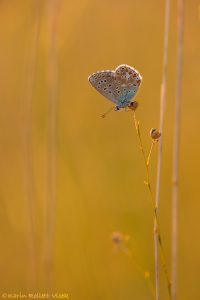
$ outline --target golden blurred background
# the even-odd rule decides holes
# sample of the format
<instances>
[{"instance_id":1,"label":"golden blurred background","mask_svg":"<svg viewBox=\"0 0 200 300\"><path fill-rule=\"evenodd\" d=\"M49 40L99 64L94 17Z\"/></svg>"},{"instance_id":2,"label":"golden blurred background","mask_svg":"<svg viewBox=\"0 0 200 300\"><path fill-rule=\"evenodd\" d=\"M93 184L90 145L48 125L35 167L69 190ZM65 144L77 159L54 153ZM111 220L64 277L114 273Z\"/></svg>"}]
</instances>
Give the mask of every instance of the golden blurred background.
<instances>
[{"instance_id":1,"label":"golden blurred background","mask_svg":"<svg viewBox=\"0 0 200 300\"><path fill-rule=\"evenodd\" d=\"M113 105L92 88L87 79L90 74L98 70L114 69L123 62L134 67L141 73L143 80L137 99L140 105L137 111L146 151L150 145L149 130L159 124L160 85L162 74L164 19L164 1L107 0L11 0L0 0L0 7L0 142L1 175L0 192L0 257L1 293L18 293L55 291L69 294L70 299L98 300L151 299L151 295L136 265L143 265L154 283L153 215L148 192L144 185L145 172L131 113L120 112L112 113L102 120L99 115ZM178 300L199 299L200 242L198 233L199 227L200 197L199 189L200 151L199 131L200 87L200 37L199 0L185 1L184 64L181 133L179 225L178 244ZM172 1L169 42L168 86L165 130L163 134L164 152L160 215L161 228L168 266L171 267L171 191L174 107L176 80L176 66L177 10L176 1ZM128 247L138 263L133 262L128 256L114 248L110 237L113 231L119 231L130 236ZM154 150L151 163L151 181L155 191L157 154ZM162 273L161 280L162 299L168 299L165 279Z\"/></svg>"}]
</instances>

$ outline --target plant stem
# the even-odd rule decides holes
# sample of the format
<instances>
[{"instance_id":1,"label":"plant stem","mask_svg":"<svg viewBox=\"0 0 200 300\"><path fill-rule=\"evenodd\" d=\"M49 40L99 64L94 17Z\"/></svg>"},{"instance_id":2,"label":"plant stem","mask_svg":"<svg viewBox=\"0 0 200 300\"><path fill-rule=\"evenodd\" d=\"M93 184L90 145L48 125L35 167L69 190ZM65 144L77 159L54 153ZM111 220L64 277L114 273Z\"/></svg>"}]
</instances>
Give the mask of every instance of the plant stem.
<instances>
[{"instance_id":1,"label":"plant stem","mask_svg":"<svg viewBox=\"0 0 200 300\"><path fill-rule=\"evenodd\" d=\"M44 244L45 252L45 260L46 278L48 290L51 291L53 290L54 278L54 255L55 233L56 211L56 195L57 161L57 123L58 101L58 53L57 40L58 26L60 6L60 0L51 0L47 1L48 17L49 26L48 27L49 31L48 64L47 74L48 92L48 141L47 164L47 199L45 209L45 246Z\"/></svg>"},{"instance_id":2,"label":"plant stem","mask_svg":"<svg viewBox=\"0 0 200 300\"><path fill-rule=\"evenodd\" d=\"M149 272L146 271L145 268L138 263L136 258L132 255L134 254L126 247L127 246L121 245L119 249L126 255L131 259L131 261L137 269L141 276L144 278L149 290L150 291L153 298L155 299L155 290L151 280L150 281L150 277ZM148 274L148 276L146 276L146 274L147 272Z\"/></svg>"},{"instance_id":3,"label":"plant stem","mask_svg":"<svg viewBox=\"0 0 200 300\"><path fill-rule=\"evenodd\" d=\"M154 201L154 198L150 182L149 167L150 158L155 141L152 141L152 142L148 158L146 158L142 141L141 136L140 130L139 121L137 121L135 111L133 112L134 116L134 122L139 142L140 147L144 161L146 170L146 179L144 183L148 188L150 195L151 203L153 211L156 224L156 233L154 227L154 237L155 239L155 234L158 240L158 244L159 242L163 270L166 278L169 296L169 299L171 299L171 283L169 274L166 262L165 254L161 237L160 227L157 212L157 208ZM158 294L157 290L155 294Z\"/></svg>"},{"instance_id":4,"label":"plant stem","mask_svg":"<svg viewBox=\"0 0 200 300\"><path fill-rule=\"evenodd\" d=\"M168 58L169 36L170 14L170 0L166 0L165 3L165 15L164 38L164 44L163 63L163 67L161 87L160 100L160 132L162 133L162 137L160 140L158 148L158 154L157 171L156 190L155 207L156 205L157 214L158 216L158 212L160 203L161 177L162 160L163 154L163 138L164 124L165 114L166 102L167 80L167 74ZM155 260L156 282L156 289L157 293L156 296L156 300L160 300L160 294L159 271L159 266L158 243L158 238L156 234L157 230L156 218L154 221L154 231L155 233L154 238L155 256Z\"/></svg>"},{"instance_id":5,"label":"plant stem","mask_svg":"<svg viewBox=\"0 0 200 300\"><path fill-rule=\"evenodd\" d=\"M26 192L27 208L27 234L29 250L29 255L30 255L28 267L28 272L30 279L30 287L35 289L36 285L36 268L37 264L36 253L36 226L35 222L36 214L36 197L35 182L33 162L34 156L33 150L32 129L33 113L32 108L36 74L38 38L39 36L39 20L40 16L39 11L39 0L35 0L33 7L33 22L31 34L30 33L31 38L27 53L28 53L28 57L26 75L25 93L23 104L23 110L24 118L23 129L24 171L24 179Z\"/></svg>"},{"instance_id":6,"label":"plant stem","mask_svg":"<svg viewBox=\"0 0 200 300\"><path fill-rule=\"evenodd\" d=\"M179 166L180 130L181 103L182 89L183 64L183 45L184 23L184 0L178 0L178 26L177 24L178 32L178 37L177 44L178 42L177 55L177 82L176 91L175 114L174 137L174 142L173 165L173 180L172 201L172 300L176 300L177 294L177 234L178 204Z\"/></svg>"}]
</instances>

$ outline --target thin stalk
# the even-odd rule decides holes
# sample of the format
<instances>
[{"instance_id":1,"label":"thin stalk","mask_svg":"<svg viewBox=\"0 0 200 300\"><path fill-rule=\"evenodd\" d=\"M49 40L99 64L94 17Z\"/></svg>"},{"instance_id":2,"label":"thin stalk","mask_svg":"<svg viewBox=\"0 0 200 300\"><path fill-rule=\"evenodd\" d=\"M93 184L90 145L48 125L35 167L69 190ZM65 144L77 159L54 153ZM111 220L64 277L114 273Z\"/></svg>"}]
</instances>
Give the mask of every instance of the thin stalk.
<instances>
[{"instance_id":1,"label":"thin stalk","mask_svg":"<svg viewBox=\"0 0 200 300\"><path fill-rule=\"evenodd\" d=\"M38 0L34 2L33 13L33 18L34 18L30 44L28 50L28 59L27 63L28 69L26 73L27 83L25 84L26 90L26 95L22 97L24 99L23 103L24 117L23 131L24 165L24 179L26 191L27 209L27 227L28 233L29 255L30 255L28 267L28 273L30 277L30 283L32 288L34 288L36 284L36 243L36 226L35 222L36 214L35 201L36 199L35 182L33 166L33 159L34 155L33 151L32 128L32 123L33 119L32 112L34 89L36 73L36 67L37 53L39 30L39 2Z\"/></svg>"},{"instance_id":2,"label":"thin stalk","mask_svg":"<svg viewBox=\"0 0 200 300\"><path fill-rule=\"evenodd\" d=\"M58 101L58 55L57 40L58 26L60 6L60 0L47 0L48 20L48 36L49 40L48 55L47 75L48 93L48 138L47 167L47 200L45 210L46 215L45 222L45 246L46 278L47 286L49 290L53 290L54 274L54 251L55 239L56 205L56 195L57 161L57 123Z\"/></svg>"},{"instance_id":3,"label":"thin stalk","mask_svg":"<svg viewBox=\"0 0 200 300\"><path fill-rule=\"evenodd\" d=\"M137 269L141 276L144 278L148 288L154 300L155 298L155 290L152 281L150 280L150 276L148 271L146 271L144 267L138 263L136 258L133 255L133 254L126 246L122 245L121 244L120 249L121 251L131 259L131 261Z\"/></svg>"},{"instance_id":4,"label":"thin stalk","mask_svg":"<svg viewBox=\"0 0 200 300\"><path fill-rule=\"evenodd\" d=\"M174 138L173 166L173 175L172 198L172 299L176 300L177 296L177 230L178 208L178 204L179 196L178 198L179 186L179 158L180 150L179 152L180 146L180 126L181 108L182 88L183 66L183 46L184 24L184 0L178 0L178 22L177 26L178 30L177 47L177 82L176 89L175 112Z\"/></svg>"},{"instance_id":5,"label":"thin stalk","mask_svg":"<svg viewBox=\"0 0 200 300\"><path fill-rule=\"evenodd\" d=\"M159 214L158 213L160 202L161 178L161 174L163 154L163 135L164 129L165 113L166 103L167 81L167 73L168 59L169 37L170 15L170 0L166 0L165 3L165 14L164 37L163 63L162 80L161 84L160 103L160 132L162 133L162 137L160 140L158 148L157 174L156 187L156 193L155 204L157 212L157 216ZM156 300L160 300L160 292L159 265L158 242L158 238L156 234L157 230L156 218L154 221L154 237L155 259L155 265L156 289L157 293L156 296Z\"/></svg>"},{"instance_id":6,"label":"thin stalk","mask_svg":"<svg viewBox=\"0 0 200 300\"><path fill-rule=\"evenodd\" d=\"M140 125L138 120L137 122L135 111L133 112L134 116L134 122L139 142L141 152L144 160L146 171L146 179L144 182L148 189L150 194L150 198L153 211L156 224L156 234L158 238L158 241L160 249L162 264L163 270L166 278L169 296L169 299L171 299L171 283L169 274L166 262L165 254L161 237L161 234L157 211L152 190L150 181L149 166L150 158L155 141L152 141L151 147L147 159L145 154L140 131ZM154 231L154 235L155 237L155 233ZM156 294L158 294L157 291Z\"/></svg>"}]
</instances>

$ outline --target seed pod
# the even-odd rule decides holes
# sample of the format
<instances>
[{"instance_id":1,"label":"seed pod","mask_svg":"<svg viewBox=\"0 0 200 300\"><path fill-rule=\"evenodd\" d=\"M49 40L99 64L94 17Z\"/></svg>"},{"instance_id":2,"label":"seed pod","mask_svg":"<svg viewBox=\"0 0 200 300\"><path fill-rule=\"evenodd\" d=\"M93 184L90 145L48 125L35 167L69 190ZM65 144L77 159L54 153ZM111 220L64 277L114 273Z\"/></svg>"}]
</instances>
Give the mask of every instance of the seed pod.
<instances>
[{"instance_id":1,"label":"seed pod","mask_svg":"<svg viewBox=\"0 0 200 300\"><path fill-rule=\"evenodd\" d=\"M154 128L153 127L150 131L150 135L153 140L157 140L158 141L161 135L161 132Z\"/></svg>"},{"instance_id":2,"label":"seed pod","mask_svg":"<svg viewBox=\"0 0 200 300\"><path fill-rule=\"evenodd\" d=\"M128 108L135 111L137 108L139 104L137 101L134 101L130 103L128 107L130 107Z\"/></svg>"}]
</instances>

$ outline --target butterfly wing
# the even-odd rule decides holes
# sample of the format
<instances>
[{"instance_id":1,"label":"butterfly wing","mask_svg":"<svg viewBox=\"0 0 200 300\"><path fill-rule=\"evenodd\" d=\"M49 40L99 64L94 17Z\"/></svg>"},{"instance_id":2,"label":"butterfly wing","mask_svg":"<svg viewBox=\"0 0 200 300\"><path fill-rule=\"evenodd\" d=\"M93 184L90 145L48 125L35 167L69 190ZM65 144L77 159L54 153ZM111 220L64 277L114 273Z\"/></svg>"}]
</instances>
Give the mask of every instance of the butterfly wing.
<instances>
[{"instance_id":1,"label":"butterfly wing","mask_svg":"<svg viewBox=\"0 0 200 300\"><path fill-rule=\"evenodd\" d=\"M93 87L100 93L105 97L113 102L120 108L128 106L135 95L136 94L141 83L142 78L137 70L127 65L119 65L115 71L103 71L97 72L89 76L89 80Z\"/></svg>"},{"instance_id":2,"label":"butterfly wing","mask_svg":"<svg viewBox=\"0 0 200 300\"><path fill-rule=\"evenodd\" d=\"M116 75L116 78L118 82L119 83L123 86L134 86L137 91L141 83L142 79L142 78L138 71L135 69L127 65L121 65L117 67L115 71Z\"/></svg>"},{"instance_id":3,"label":"butterfly wing","mask_svg":"<svg viewBox=\"0 0 200 300\"><path fill-rule=\"evenodd\" d=\"M117 101L116 94L114 91L115 73L114 71L100 71L90 75L88 79L92 86L101 94L108 99L117 104Z\"/></svg>"},{"instance_id":4,"label":"butterfly wing","mask_svg":"<svg viewBox=\"0 0 200 300\"><path fill-rule=\"evenodd\" d=\"M118 88L118 95L119 97L118 102L118 106L120 107L124 107L128 106L136 94L140 86L142 80L141 76L137 70L127 65L122 65L118 66L115 71L116 76L116 80Z\"/></svg>"}]
</instances>

